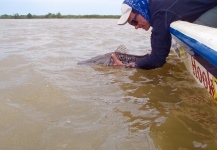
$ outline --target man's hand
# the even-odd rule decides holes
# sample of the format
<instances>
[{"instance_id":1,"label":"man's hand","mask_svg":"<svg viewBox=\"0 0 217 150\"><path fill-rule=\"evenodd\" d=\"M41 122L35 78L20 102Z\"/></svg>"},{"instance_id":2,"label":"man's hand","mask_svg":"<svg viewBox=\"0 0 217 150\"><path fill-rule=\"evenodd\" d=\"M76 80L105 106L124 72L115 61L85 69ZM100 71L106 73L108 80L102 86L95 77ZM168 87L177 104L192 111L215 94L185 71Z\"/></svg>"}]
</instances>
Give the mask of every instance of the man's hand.
<instances>
[{"instance_id":1,"label":"man's hand","mask_svg":"<svg viewBox=\"0 0 217 150\"><path fill-rule=\"evenodd\" d=\"M135 62L132 62L124 64L119 60L115 54L112 54L111 56L114 61L113 66L125 66L127 68L135 68L136 66Z\"/></svg>"},{"instance_id":2,"label":"man's hand","mask_svg":"<svg viewBox=\"0 0 217 150\"><path fill-rule=\"evenodd\" d=\"M116 66L123 66L124 64L119 60L115 54L112 54L111 56L114 62L113 65Z\"/></svg>"},{"instance_id":3,"label":"man's hand","mask_svg":"<svg viewBox=\"0 0 217 150\"><path fill-rule=\"evenodd\" d=\"M124 66L127 68L136 68L136 66L135 62L131 62L129 63L128 63Z\"/></svg>"}]
</instances>

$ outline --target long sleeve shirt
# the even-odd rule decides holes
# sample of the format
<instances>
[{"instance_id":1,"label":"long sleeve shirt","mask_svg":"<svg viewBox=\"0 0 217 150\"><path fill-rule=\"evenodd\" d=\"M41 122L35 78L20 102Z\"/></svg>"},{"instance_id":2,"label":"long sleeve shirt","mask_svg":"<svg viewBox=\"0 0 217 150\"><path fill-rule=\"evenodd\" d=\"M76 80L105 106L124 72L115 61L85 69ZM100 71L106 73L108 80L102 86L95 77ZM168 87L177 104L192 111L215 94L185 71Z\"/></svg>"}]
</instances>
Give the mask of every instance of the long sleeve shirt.
<instances>
[{"instance_id":1,"label":"long sleeve shirt","mask_svg":"<svg viewBox=\"0 0 217 150\"><path fill-rule=\"evenodd\" d=\"M152 69L156 68L161 67L166 63L166 58L167 58L170 51L171 43L171 35L169 31L170 24L175 21L180 20L191 22L195 21L198 17L208 10L217 5L217 0L149 0L149 7L151 15L151 19L150 24L152 26L151 43L152 52L151 53L148 57L136 61L136 65L138 68L147 69Z\"/></svg>"}]
</instances>

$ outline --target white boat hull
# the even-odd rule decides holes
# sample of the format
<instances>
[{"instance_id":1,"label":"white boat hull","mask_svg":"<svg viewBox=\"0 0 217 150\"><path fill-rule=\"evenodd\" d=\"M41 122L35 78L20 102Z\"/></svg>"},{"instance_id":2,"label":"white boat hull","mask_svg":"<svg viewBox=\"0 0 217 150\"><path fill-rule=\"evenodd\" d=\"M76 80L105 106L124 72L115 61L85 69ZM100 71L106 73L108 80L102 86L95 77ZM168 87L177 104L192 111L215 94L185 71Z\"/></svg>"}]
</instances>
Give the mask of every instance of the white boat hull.
<instances>
[{"instance_id":1,"label":"white boat hull","mask_svg":"<svg viewBox=\"0 0 217 150\"><path fill-rule=\"evenodd\" d=\"M195 25L197 29L201 26L198 27L198 25L192 24L191 28L190 28L191 32L189 32L187 28L189 27L184 23L183 29L182 33L186 35L182 36L177 36L175 32L170 32L174 35L173 38L173 42L172 49L177 53L181 60L185 63L186 67L194 77L198 83L202 86L207 89L207 90L214 99L217 100L217 69L216 65L217 57L216 58L217 52L216 50L217 44L213 44L214 38L213 36L210 38L209 34L206 34L207 38L202 37L201 32L199 36L197 33L191 30L196 30L196 28L191 29ZM204 52L202 47L200 45L199 49L193 49L191 48L195 48L191 46L192 43L185 42L186 40L189 41L187 37L193 38L195 42L192 44L196 44L198 45L194 47L196 47L202 43L204 45L209 48L209 43L211 44L212 48L210 48L212 52L210 55L206 53L205 56L203 54ZM182 21L179 21L172 25L171 26L172 29L180 32L179 28L182 28ZM208 30L206 27L206 32L208 33L207 30ZM203 27L200 29L203 30ZM181 38L185 38L184 40ZM212 39L210 40L206 40L208 39ZM211 58L212 60L208 59ZM190 24L192 23L187 23ZM178 28L177 26L178 23Z\"/></svg>"}]
</instances>

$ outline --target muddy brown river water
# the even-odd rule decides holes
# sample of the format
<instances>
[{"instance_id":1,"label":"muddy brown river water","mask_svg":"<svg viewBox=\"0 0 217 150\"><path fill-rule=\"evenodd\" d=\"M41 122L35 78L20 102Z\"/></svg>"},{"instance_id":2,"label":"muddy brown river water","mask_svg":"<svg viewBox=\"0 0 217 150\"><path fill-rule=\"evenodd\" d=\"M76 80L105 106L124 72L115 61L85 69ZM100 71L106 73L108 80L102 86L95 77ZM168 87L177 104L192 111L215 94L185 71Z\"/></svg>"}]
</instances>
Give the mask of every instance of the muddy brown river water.
<instances>
[{"instance_id":1,"label":"muddy brown river water","mask_svg":"<svg viewBox=\"0 0 217 150\"><path fill-rule=\"evenodd\" d=\"M138 54L144 54L149 48L150 31L136 30L129 26L116 26L116 19L83 19L39 20L0 20L0 120L0 150L112 150L188 150L197 149L212 150L217 148L217 106L205 89L200 87L175 54L171 53L164 68L152 70L129 69L118 67L96 66L78 66L77 62L102 54L113 51L122 43L129 48L131 53Z\"/></svg>"}]
</instances>

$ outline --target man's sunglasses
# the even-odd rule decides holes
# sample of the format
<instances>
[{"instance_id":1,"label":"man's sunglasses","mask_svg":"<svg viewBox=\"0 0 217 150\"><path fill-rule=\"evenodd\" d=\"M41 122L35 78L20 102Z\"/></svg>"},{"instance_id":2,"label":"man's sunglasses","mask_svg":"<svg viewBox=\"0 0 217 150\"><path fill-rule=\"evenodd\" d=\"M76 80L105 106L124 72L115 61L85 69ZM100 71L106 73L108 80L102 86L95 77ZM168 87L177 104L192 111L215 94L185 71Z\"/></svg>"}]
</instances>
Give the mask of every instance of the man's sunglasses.
<instances>
[{"instance_id":1,"label":"man's sunglasses","mask_svg":"<svg viewBox=\"0 0 217 150\"><path fill-rule=\"evenodd\" d=\"M134 17L130 23L131 25L136 26L138 24L138 20L137 22L136 19L138 15L138 13L136 13Z\"/></svg>"}]
</instances>

